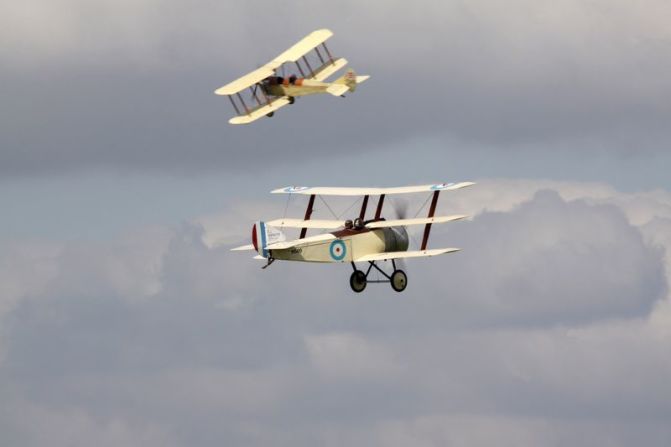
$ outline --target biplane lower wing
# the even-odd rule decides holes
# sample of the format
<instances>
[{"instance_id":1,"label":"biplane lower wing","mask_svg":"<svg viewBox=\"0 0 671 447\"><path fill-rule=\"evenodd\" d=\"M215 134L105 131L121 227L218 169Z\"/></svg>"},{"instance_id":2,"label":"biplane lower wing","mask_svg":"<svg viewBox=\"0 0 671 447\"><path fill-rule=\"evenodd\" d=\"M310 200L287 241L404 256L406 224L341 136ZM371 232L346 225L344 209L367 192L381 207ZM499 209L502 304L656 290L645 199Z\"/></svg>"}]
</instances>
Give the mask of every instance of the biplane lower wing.
<instances>
[{"instance_id":1,"label":"biplane lower wing","mask_svg":"<svg viewBox=\"0 0 671 447\"><path fill-rule=\"evenodd\" d=\"M270 102L270 104L265 104L249 111L249 113L236 116L229 120L229 124L248 124L273 112L290 103L288 97L281 97Z\"/></svg>"},{"instance_id":2,"label":"biplane lower wing","mask_svg":"<svg viewBox=\"0 0 671 447\"><path fill-rule=\"evenodd\" d=\"M419 225L432 224L445 223L462 219L467 218L467 215L454 215L450 216L442 216L427 218L400 219L392 220L381 220L367 223L366 227L371 229L378 228L394 227L399 226Z\"/></svg>"},{"instance_id":3,"label":"biplane lower wing","mask_svg":"<svg viewBox=\"0 0 671 447\"><path fill-rule=\"evenodd\" d=\"M319 81L323 81L325 80L336 72L345 67L348 61L344 58L338 58L332 62L328 61L314 71L313 75L313 79Z\"/></svg>"},{"instance_id":4,"label":"biplane lower wing","mask_svg":"<svg viewBox=\"0 0 671 447\"><path fill-rule=\"evenodd\" d=\"M372 254L362 256L354 259L354 262L364 262L383 261L387 260L405 258L428 257L440 255L455 252L461 250L458 248L444 248L442 249L436 249L413 251L391 252Z\"/></svg>"}]
</instances>

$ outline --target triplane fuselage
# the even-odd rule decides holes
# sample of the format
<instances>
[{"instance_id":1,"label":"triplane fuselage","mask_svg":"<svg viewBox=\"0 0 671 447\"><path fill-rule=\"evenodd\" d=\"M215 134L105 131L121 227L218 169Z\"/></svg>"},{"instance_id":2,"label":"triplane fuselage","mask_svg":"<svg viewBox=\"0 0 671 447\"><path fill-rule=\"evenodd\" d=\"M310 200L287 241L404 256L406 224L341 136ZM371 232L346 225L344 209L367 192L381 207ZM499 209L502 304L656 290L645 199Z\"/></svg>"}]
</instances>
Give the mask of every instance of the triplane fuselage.
<instances>
[{"instance_id":1,"label":"triplane fuselage","mask_svg":"<svg viewBox=\"0 0 671 447\"><path fill-rule=\"evenodd\" d=\"M451 191L473 185L472 181L392 188L370 188L288 187L271 191L277 193L310 195L304 219L286 218L255 222L252 232L252 244L232 249L258 251L256 258L267 260L265 268L276 260L327 263L351 263L354 270L350 278L350 286L356 292L363 292L368 282L389 282L394 290L401 292L407 286L407 276L404 271L397 268L395 260L400 259L434 256L459 251L457 248L426 249L432 225L464 219L466 215L434 216L440 191ZM381 216L386 195L430 192L432 196L427 217L419 218L388 220ZM320 220L311 218L316 196L363 196L359 216L352 220ZM409 251L409 237L406 228L410 225L425 225L420 250ZM366 220L365 217L370 196L379 196L373 219ZM300 237L294 240L288 240L279 228L300 228ZM389 275L376 264L381 261L391 261L393 270ZM382 274L385 280L370 280L369 275L373 269ZM327 232L307 237L307 229L319 229ZM366 271L358 269L356 263L368 263Z\"/></svg>"}]
</instances>

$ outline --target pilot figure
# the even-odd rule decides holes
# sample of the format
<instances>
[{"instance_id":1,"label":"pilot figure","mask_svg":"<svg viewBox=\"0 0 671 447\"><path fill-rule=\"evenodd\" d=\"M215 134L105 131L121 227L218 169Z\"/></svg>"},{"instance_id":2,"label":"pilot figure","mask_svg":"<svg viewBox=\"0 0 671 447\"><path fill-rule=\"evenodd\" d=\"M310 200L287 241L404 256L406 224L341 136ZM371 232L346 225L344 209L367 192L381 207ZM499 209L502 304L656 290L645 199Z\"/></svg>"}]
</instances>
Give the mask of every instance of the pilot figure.
<instances>
[{"instance_id":1,"label":"pilot figure","mask_svg":"<svg viewBox=\"0 0 671 447\"><path fill-rule=\"evenodd\" d=\"M345 222L345 229L350 230L353 228L353 221L351 219L347 219Z\"/></svg>"},{"instance_id":2,"label":"pilot figure","mask_svg":"<svg viewBox=\"0 0 671 447\"><path fill-rule=\"evenodd\" d=\"M358 217L354 219L354 224L353 222L354 228L354 229L358 230L362 230L364 227L364 223L362 219Z\"/></svg>"}]
</instances>

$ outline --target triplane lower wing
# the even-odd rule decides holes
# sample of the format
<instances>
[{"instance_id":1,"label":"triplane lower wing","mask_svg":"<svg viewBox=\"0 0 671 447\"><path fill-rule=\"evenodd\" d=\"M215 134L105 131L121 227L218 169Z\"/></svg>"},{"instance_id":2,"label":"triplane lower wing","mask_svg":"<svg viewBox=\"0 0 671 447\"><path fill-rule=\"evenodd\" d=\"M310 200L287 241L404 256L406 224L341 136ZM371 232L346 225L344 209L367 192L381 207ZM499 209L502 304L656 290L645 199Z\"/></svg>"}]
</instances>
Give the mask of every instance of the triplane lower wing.
<instances>
[{"instance_id":1,"label":"triplane lower wing","mask_svg":"<svg viewBox=\"0 0 671 447\"><path fill-rule=\"evenodd\" d=\"M308 195L309 199L304 218L286 218L257 222L252 229L252 243L232 250L256 250L259 258L267 260L266 267L276 260L330 263L350 262L354 270L350 278L350 286L356 292L362 292L369 282L389 282L394 290L401 292L407 286L407 276L403 270L397 268L395 260L422 257L429 257L456 252L458 248L427 249L427 244L432 225L456 221L469 217L461 214L440 216L435 215L439 194L443 191L453 191L474 185L473 181L402 187L382 188L302 187L295 186L276 189L272 193ZM381 216L386 195L409 194L413 193L430 193L430 206L426 217L402 218L388 220ZM363 198L358 216L353 219L312 219L316 196L358 196ZM409 250L409 238L406 227L414 225L424 225L423 237L418 250ZM370 219L365 218L370 196L378 196L374 217ZM290 228L301 229L298 239L288 240L279 228ZM391 260L393 271L389 274L381 269L376 263ZM385 279L379 280L368 279L373 269L380 273ZM308 229L326 230L327 232L307 237ZM369 263L365 271L357 268L356 263Z\"/></svg>"},{"instance_id":2,"label":"triplane lower wing","mask_svg":"<svg viewBox=\"0 0 671 447\"><path fill-rule=\"evenodd\" d=\"M272 117L275 111L288 104L293 104L296 97L322 93L328 93L334 96L342 96L348 92L353 92L357 85L367 80L370 76L357 76L351 69L343 76L332 82L324 82L327 78L346 66L347 60L343 58L334 58L326 45L326 41L334 34L329 29L321 29L313 32L266 64L238 79L216 90L215 94L228 97L237 115L228 121L232 124L248 124L264 116ZM300 75L285 76L284 72L288 65L293 65ZM248 101L243 97L249 94Z\"/></svg>"}]
</instances>

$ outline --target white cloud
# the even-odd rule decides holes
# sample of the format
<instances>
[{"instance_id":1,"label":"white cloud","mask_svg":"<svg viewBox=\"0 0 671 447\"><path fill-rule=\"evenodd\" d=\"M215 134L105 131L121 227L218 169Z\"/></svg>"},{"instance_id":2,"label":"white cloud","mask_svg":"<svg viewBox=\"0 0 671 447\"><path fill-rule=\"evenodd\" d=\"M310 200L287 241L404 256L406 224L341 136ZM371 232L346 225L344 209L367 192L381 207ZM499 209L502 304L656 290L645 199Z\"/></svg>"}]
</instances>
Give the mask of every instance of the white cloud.
<instances>
[{"instance_id":1,"label":"white cloud","mask_svg":"<svg viewBox=\"0 0 671 447\"><path fill-rule=\"evenodd\" d=\"M0 392L25 418L0 410L0 441L39 446L47 436L55 446L90 442L131 445L300 445L491 445L630 445L634 439L651 446L665 446L671 438L666 422L671 414L669 300L664 274L669 272L668 256L659 250L669 247L666 192L623 194L606 185L495 180L482 182L472 190L450 196L449 208L469 209L476 217L436 232L431 243L462 243L463 253L408 265L410 281L407 291L398 295L383 285L356 296L347 289L348 267L277 263L265 271L245 255L205 244L208 230L190 223L177 230L155 230L106 242L69 242L53 252L42 286L13 288L13 298L2 320L6 356L0 367ZM41 257L27 256L22 263L4 263L3 278L26 278ZM224 214L207 226L228 239L229 223L243 218ZM263 214L263 202L240 214ZM37 420L42 432L24 421Z\"/></svg>"}]
</instances>

